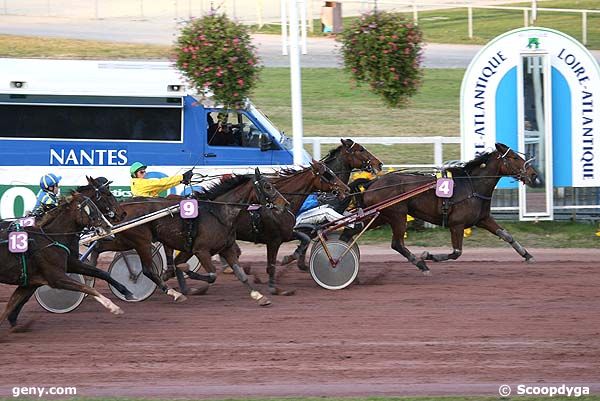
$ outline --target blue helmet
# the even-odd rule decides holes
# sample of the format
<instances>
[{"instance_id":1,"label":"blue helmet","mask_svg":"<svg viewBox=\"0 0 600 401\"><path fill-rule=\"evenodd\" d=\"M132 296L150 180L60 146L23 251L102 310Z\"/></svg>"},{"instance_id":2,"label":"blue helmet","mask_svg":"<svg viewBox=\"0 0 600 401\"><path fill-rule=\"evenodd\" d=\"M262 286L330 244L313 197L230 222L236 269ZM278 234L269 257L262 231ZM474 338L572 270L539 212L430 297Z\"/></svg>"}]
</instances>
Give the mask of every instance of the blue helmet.
<instances>
[{"instance_id":1,"label":"blue helmet","mask_svg":"<svg viewBox=\"0 0 600 401\"><path fill-rule=\"evenodd\" d=\"M61 176L57 176L54 174L50 173L41 177L40 182L40 188L45 191L46 191L51 187L58 185L62 177Z\"/></svg>"}]
</instances>

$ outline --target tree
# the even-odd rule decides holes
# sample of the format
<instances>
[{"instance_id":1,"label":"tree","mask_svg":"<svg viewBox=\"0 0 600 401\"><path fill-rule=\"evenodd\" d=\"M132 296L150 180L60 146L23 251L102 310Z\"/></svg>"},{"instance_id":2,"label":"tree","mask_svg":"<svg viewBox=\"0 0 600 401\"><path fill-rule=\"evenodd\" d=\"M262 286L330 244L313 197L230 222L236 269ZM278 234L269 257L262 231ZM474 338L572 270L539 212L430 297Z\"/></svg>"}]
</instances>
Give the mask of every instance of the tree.
<instances>
[{"instance_id":1,"label":"tree","mask_svg":"<svg viewBox=\"0 0 600 401\"><path fill-rule=\"evenodd\" d=\"M176 65L199 93L211 92L215 102L221 104L227 108L236 108L241 107L258 80L260 69L256 50L252 43L247 27L231 20L224 14L212 13L201 18L188 21L182 28L175 44Z\"/></svg>"},{"instance_id":2,"label":"tree","mask_svg":"<svg viewBox=\"0 0 600 401\"><path fill-rule=\"evenodd\" d=\"M341 44L341 51L346 69L358 83L367 83L376 94L380 95L390 107L401 107L405 105L409 97L416 93L421 83L422 75L421 63L422 57L422 34L419 28L413 23L406 20L400 14L377 11L373 11L360 17L351 23L341 34L338 40Z\"/></svg>"}]
</instances>

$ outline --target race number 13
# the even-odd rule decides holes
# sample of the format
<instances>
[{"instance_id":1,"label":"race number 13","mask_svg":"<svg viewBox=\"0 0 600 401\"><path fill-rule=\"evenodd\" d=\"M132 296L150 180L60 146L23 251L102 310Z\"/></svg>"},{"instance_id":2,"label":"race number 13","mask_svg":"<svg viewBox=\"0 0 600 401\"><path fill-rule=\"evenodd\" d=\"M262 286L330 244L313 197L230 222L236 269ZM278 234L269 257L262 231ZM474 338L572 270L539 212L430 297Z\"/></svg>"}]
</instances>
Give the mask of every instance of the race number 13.
<instances>
[{"instance_id":1,"label":"race number 13","mask_svg":"<svg viewBox=\"0 0 600 401\"><path fill-rule=\"evenodd\" d=\"M436 187L436 196L444 198L448 198L452 197L453 193L454 181L450 178L440 178L437 180Z\"/></svg>"},{"instance_id":2,"label":"race number 13","mask_svg":"<svg viewBox=\"0 0 600 401\"><path fill-rule=\"evenodd\" d=\"M186 219L196 218L198 215L198 204L197 200L193 199L185 199L180 202L180 217Z\"/></svg>"},{"instance_id":3,"label":"race number 13","mask_svg":"<svg viewBox=\"0 0 600 401\"><path fill-rule=\"evenodd\" d=\"M25 253L28 249L28 232L10 232L8 236L8 246L9 252L14 253Z\"/></svg>"}]
</instances>

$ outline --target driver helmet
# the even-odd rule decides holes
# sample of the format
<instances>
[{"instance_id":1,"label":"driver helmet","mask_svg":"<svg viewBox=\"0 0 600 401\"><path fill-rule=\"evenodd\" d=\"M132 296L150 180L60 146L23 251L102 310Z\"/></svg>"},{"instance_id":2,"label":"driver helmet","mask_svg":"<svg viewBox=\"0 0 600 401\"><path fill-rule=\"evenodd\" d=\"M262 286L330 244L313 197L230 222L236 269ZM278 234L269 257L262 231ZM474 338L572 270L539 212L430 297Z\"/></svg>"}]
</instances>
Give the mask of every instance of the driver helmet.
<instances>
[{"instance_id":1,"label":"driver helmet","mask_svg":"<svg viewBox=\"0 0 600 401\"><path fill-rule=\"evenodd\" d=\"M52 173L48 173L50 174L43 175L40 180L40 188L44 191L48 191L50 187L53 187L58 185L62 177L56 175Z\"/></svg>"}]
</instances>

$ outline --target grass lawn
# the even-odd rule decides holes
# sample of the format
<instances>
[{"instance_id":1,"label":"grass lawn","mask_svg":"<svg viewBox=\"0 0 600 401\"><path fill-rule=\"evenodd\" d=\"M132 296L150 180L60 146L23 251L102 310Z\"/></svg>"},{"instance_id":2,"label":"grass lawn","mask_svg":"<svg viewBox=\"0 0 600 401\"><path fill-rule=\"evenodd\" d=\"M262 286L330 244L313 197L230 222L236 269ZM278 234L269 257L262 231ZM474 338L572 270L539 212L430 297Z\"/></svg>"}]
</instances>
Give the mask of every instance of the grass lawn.
<instances>
[{"instance_id":1,"label":"grass lawn","mask_svg":"<svg viewBox=\"0 0 600 401\"><path fill-rule=\"evenodd\" d=\"M436 43L477 44L484 44L495 37L512 29L523 27L523 11L511 10L473 9L473 39L468 38L468 25L467 8L460 8L444 9L429 11L418 11L418 22L424 33L425 42ZM580 41L582 40L582 22L580 13L564 13L539 11L536 25L559 30L572 36ZM553 0L549 1L538 1L538 7L546 8L581 9L600 10L600 2L596 0ZM600 49L600 14L591 14L587 16L588 36L588 47L592 49ZM265 25L261 30L255 28L257 32L279 34L281 29L279 25ZM516 3L505 6L518 7L531 7L531 2ZM321 26L319 20L314 20L315 35L320 36L321 32L316 32ZM346 17L343 22L346 26L354 17ZM413 19L412 11L404 14L408 19Z\"/></svg>"}]
</instances>

